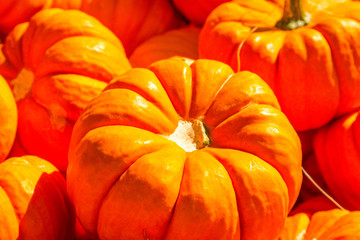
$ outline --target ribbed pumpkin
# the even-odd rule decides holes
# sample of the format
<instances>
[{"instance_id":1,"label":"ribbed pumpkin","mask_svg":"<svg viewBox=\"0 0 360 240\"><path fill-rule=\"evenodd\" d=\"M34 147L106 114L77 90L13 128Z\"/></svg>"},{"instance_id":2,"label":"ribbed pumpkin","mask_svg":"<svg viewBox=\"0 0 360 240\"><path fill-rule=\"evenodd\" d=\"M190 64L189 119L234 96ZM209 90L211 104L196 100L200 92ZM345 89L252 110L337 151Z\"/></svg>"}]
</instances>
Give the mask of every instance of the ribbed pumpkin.
<instances>
[{"instance_id":1,"label":"ribbed pumpkin","mask_svg":"<svg viewBox=\"0 0 360 240\"><path fill-rule=\"evenodd\" d=\"M50 8L76 9L78 9L81 5L81 0L20 0L22 1L16 0L1 0L0 9L0 39L2 34L4 36L8 33L18 24L23 22L27 22L34 14L43 9Z\"/></svg>"},{"instance_id":2,"label":"ribbed pumpkin","mask_svg":"<svg viewBox=\"0 0 360 240\"><path fill-rule=\"evenodd\" d=\"M168 31L162 34L153 37L147 40L136 48L129 58L130 62L133 67L143 67L145 68L149 66L153 63L157 61L169 58L174 57L184 58L190 60L194 60L198 59L198 39L200 31L200 28L193 25L189 25L178 29Z\"/></svg>"},{"instance_id":3,"label":"ribbed pumpkin","mask_svg":"<svg viewBox=\"0 0 360 240\"><path fill-rule=\"evenodd\" d=\"M197 60L190 66L180 59L169 59L156 62L148 68L135 68L110 82L101 94L91 101L75 124L69 151L69 166L67 172L67 187L80 221L88 232L100 239L254 239L274 239L280 232L287 214L296 200L302 179L300 140L286 117L280 110L276 98L268 85L255 74L248 72L234 73L228 65L213 60Z\"/></svg>"},{"instance_id":4,"label":"ribbed pumpkin","mask_svg":"<svg viewBox=\"0 0 360 240\"><path fill-rule=\"evenodd\" d=\"M301 8L301 0L287 0L283 17L280 21L282 8L278 5L261 3L261 0L251 1L239 0L222 4L211 13L202 29L199 42L199 57L220 60L231 65L233 69L248 70L256 73L270 85L278 99L283 112L287 115L296 130L300 131L317 128L325 124L335 117L354 110L360 106L360 66L359 62L360 56L360 2L348 2L340 3L336 0L323 0L311 1L303 0L305 7Z\"/></svg>"},{"instance_id":5,"label":"ribbed pumpkin","mask_svg":"<svg viewBox=\"0 0 360 240\"><path fill-rule=\"evenodd\" d=\"M0 238L5 240L28 239L66 240L73 239L75 226L75 216L73 207L70 202L66 192L66 185L65 180L56 168L48 162L40 158L30 155L19 158L10 158L0 164Z\"/></svg>"},{"instance_id":6,"label":"ribbed pumpkin","mask_svg":"<svg viewBox=\"0 0 360 240\"><path fill-rule=\"evenodd\" d=\"M293 214L287 218L284 230L278 240L321 240L339 239L347 240L360 238L360 211L350 211L337 209L322 197L317 197L304 203L294 210Z\"/></svg>"},{"instance_id":7,"label":"ribbed pumpkin","mask_svg":"<svg viewBox=\"0 0 360 240\"><path fill-rule=\"evenodd\" d=\"M81 10L95 17L116 34L123 44L127 54L129 57L135 47L149 38L167 31L181 26L185 24L183 17L176 10L170 0L87 0L82 0Z\"/></svg>"},{"instance_id":8,"label":"ribbed pumpkin","mask_svg":"<svg viewBox=\"0 0 360 240\"><path fill-rule=\"evenodd\" d=\"M346 115L330 123L319 130L314 137L314 148L318 165L321 173L331 192L340 203L349 209L360 210L360 191L359 187L360 183L360 117L360 110Z\"/></svg>"},{"instance_id":9,"label":"ribbed pumpkin","mask_svg":"<svg viewBox=\"0 0 360 240\"><path fill-rule=\"evenodd\" d=\"M15 100L9 87L4 79L0 74L0 90L1 94L0 95L0 162L6 159L11 149L14 142L17 126L17 112Z\"/></svg>"},{"instance_id":10,"label":"ribbed pumpkin","mask_svg":"<svg viewBox=\"0 0 360 240\"><path fill-rule=\"evenodd\" d=\"M45 158L50 161L61 171L65 171L67 164L67 152L73 125L89 100L98 95L111 79L129 69L130 65L120 42L112 33L94 18L76 10L47 9L37 13L29 22L18 25L7 37L2 49L3 59L0 63L0 72L8 82L11 87L17 103L19 115L18 137L26 152Z\"/></svg>"}]
</instances>

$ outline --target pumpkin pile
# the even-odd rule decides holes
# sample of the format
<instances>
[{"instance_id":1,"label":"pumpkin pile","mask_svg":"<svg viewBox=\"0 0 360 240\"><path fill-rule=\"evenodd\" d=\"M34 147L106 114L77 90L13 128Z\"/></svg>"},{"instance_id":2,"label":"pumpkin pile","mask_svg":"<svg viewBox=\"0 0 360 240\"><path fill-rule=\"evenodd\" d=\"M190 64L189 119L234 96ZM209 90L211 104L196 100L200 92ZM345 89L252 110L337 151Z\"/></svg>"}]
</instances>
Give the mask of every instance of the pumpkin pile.
<instances>
[{"instance_id":1,"label":"pumpkin pile","mask_svg":"<svg viewBox=\"0 0 360 240\"><path fill-rule=\"evenodd\" d=\"M4 0L0 8L0 240L31 239L70 240L177 240L233 240L360 239L360 70L360 2L348 0L183 0Z\"/></svg>"}]
</instances>

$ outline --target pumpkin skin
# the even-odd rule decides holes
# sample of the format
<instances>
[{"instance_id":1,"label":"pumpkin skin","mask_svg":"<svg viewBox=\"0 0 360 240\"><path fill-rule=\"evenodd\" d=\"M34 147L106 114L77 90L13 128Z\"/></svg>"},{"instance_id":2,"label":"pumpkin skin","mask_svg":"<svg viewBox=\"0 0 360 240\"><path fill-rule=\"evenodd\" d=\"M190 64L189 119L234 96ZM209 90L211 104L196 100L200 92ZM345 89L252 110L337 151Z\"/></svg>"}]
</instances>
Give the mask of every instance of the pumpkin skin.
<instances>
[{"instance_id":1,"label":"pumpkin skin","mask_svg":"<svg viewBox=\"0 0 360 240\"><path fill-rule=\"evenodd\" d=\"M281 16L282 8L273 4L260 4L256 1L247 1L246 6L244 1L240 0L221 5L212 12L201 31L199 39L199 57L219 60L230 64L235 71L240 63L240 70L247 70L256 73L268 83L275 93L282 109L298 132L323 126L333 118L352 111L360 107L360 99L358 95L360 88L360 65L356 63L360 57L360 2L353 2L335 3L339 1L304 1L304 7L312 16L311 21L307 26L288 31L279 30L273 26ZM239 55L236 53L241 43ZM322 6L329 6L323 10Z\"/></svg>"},{"instance_id":2,"label":"pumpkin skin","mask_svg":"<svg viewBox=\"0 0 360 240\"><path fill-rule=\"evenodd\" d=\"M198 39L200 31L200 28L193 25L188 25L188 26L173 30L168 31L164 33L153 37L147 40L136 48L129 58L130 63L134 67L141 67L145 68L149 66L153 63L157 61L173 57L178 57L187 59L191 61L192 60L198 59Z\"/></svg>"},{"instance_id":3,"label":"pumpkin skin","mask_svg":"<svg viewBox=\"0 0 360 240\"><path fill-rule=\"evenodd\" d=\"M131 0L82 0L82 5L80 10L95 17L116 34L123 44L127 55L130 56L135 47L147 39L154 36L179 27L184 25L184 19L176 10L169 0L139 0L135 1Z\"/></svg>"},{"instance_id":4,"label":"pumpkin skin","mask_svg":"<svg viewBox=\"0 0 360 240\"><path fill-rule=\"evenodd\" d=\"M29 20L34 14L43 9L52 8L74 9L78 9L81 5L81 0L23 0L19 1L15 0L2 0L0 7L0 37L1 35L5 36L7 34L18 24L29 21Z\"/></svg>"},{"instance_id":5,"label":"pumpkin skin","mask_svg":"<svg viewBox=\"0 0 360 240\"><path fill-rule=\"evenodd\" d=\"M29 22L18 25L7 37L2 50L3 60L0 64L0 72L8 82L11 87L17 103L19 118L18 135L20 143L27 153L45 158L56 166L60 171L65 171L67 164L67 154L73 125L89 100L98 95L111 79L129 69L130 65L119 40L106 28L94 18L76 10L47 9L36 14Z\"/></svg>"},{"instance_id":6,"label":"pumpkin skin","mask_svg":"<svg viewBox=\"0 0 360 240\"><path fill-rule=\"evenodd\" d=\"M15 100L9 87L4 78L0 74L0 93L1 91L0 98L0 162L6 159L11 149L14 142L17 126L17 116L18 118Z\"/></svg>"},{"instance_id":7,"label":"pumpkin skin","mask_svg":"<svg viewBox=\"0 0 360 240\"><path fill-rule=\"evenodd\" d=\"M0 164L0 231L0 239L14 240L17 239L37 239L64 240L73 239L75 226L75 216L73 207L66 193L66 185L65 180L58 170L50 163L38 157L27 155L28 156L10 158Z\"/></svg>"},{"instance_id":8,"label":"pumpkin skin","mask_svg":"<svg viewBox=\"0 0 360 240\"><path fill-rule=\"evenodd\" d=\"M288 217L285 223L285 227L279 239L280 240L311 240L315 239L319 240L338 239L360 239L360 211L350 211L337 209L332 205L322 196L307 201L294 210L291 216Z\"/></svg>"},{"instance_id":9,"label":"pumpkin skin","mask_svg":"<svg viewBox=\"0 0 360 240\"><path fill-rule=\"evenodd\" d=\"M299 138L284 114L280 110L276 98L270 88L255 74L248 72L234 73L228 65L213 60L197 60L190 66L180 59L167 59L152 64L149 69L135 68L110 82L101 94L90 102L74 126L69 152L69 165L67 171L67 187L78 217L87 232L97 239L217 239L274 239L280 232L287 214L296 200L302 179L301 168L301 151ZM203 148L187 150L169 139L183 122L195 120L203 121L208 131L211 144Z\"/></svg>"},{"instance_id":10,"label":"pumpkin skin","mask_svg":"<svg viewBox=\"0 0 360 240\"><path fill-rule=\"evenodd\" d=\"M202 26L210 12L222 3L230 1L231 0L206 0L208 1L202 0L173 0L173 2L177 8L190 22L195 24L199 26Z\"/></svg>"},{"instance_id":11,"label":"pumpkin skin","mask_svg":"<svg viewBox=\"0 0 360 240\"><path fill-rule=\"evenodd\" d=\"M316 134L314 138L314 147L317 163L321 173L328 187L335 198L338 201L345 207L349 209L356 210L360 210L360 193L359 189L360 179L359 175L360 167L359 141L360 137L359 125L360 125L359 109L338 119L321 128Z\"/></svg>"}]
</instances>

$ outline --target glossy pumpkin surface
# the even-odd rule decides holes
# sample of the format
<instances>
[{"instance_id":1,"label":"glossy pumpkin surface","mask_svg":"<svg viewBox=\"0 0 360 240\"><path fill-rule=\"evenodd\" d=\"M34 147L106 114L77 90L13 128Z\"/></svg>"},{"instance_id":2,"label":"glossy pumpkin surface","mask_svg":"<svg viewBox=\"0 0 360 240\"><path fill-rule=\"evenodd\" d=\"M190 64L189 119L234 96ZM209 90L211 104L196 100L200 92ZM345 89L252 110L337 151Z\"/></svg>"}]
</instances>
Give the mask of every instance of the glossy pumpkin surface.
<instances>
[{"instance_id":1,"label":"glossy pumpkin surface","mask_svg":"<svg viewBox=\"0 0 360 240\"><path fill-rule=\"evenodd\" d=\"M14 142L17 126L17 112L15 100L9 87L7 83L4 78L0 74L0 93L1 91L0 98L0 162L6 159L11 149Z\"/></svg>"},{"instance_id":2,"label":"glossy pumpkin surface","mask_svg":"<svg viewBox=\"0 0 360 240\"><path fill-rule=\"evenodd\" d=\"M15 0L2 0L0 6L0 36L3 35L5 36L8 33L18 24L29 21L29 20L34 14L43 9L52 8L74 9L78 9L81 5L81 0L23 0L19 1Z\"/></svg>"},{"instance_id":3,"label":"glossy pumpkin surface","mask_svg":"<svg viewBox=\"0 0 360 240\"><path fill-rule=\"evenodd\" d=\"M176 10L169 0L97 0L82 0L82 5L80 10L93 16L103 23L106 26L120 39L124 46L127 55L130 56L135 47L151 37L179 27L185 24L183 17Z\"/></svg>"},{"instance_id":4,"label":"glossy pumpkin surface","mask_svg":"<svg viewBox=\"0 0 360 240\"><path fill-rule=\"evenodd\" d=\"M69 200L66 191L66 185L65 180L57 169L50 163L38 157L28 155L28 156L10 158L0 164L0 239L8 240L23 239L35 239L66 240L73 239L75 227L75 216L73 207Z\"/></svg>"},{"instance_id":5,"label":"glossy pumpkin surface","mask_svg":"<svg viewBox=\"0 0 360 240\"><path fill-rule=\"evenodd\" d=\"M248 70L256 73L270 85L278 99L283 112L287 115L296 130L301 131L317 128L325 124L335 117L354 110L360 106L359 90L360 68L358 62L360 58L360 2L343 1L344 3L328 0L308 1L304 0L304 10L311 15L311 20L308 25L292 30L280 30L274 26L281 17L283 7L270 1L262 4L258 1L245 1L239 0L222 4L211 13L200 35L199 48L199 57L220 60L231 65L234 70Z\"/></svg>"},{"instance_id":6,"label":"glossy pumpkin surface","mask_svg":"<svg viewBox=\"0 0 360 240\"><path fill-rule=\"evenodd\" d=\"M177 58L155 62L148 68L135 68L114 79L99 96L92 100L78 120L74 128L69 153L69 166L67 172L67 187L80 221L87 232L100 239L233 239L273 239L280 233L287 214L296 200L302 179L300 140L286 117L280 110L275 96L267 84L256 75L249 72L234 73L228 65L213 60L197 60L190 66ZM176 140L176 138L188 139L188 143Z\"/></svg>"},{"instance_id":7,"label":"glossy pumpkin surface","mask_svg":"<svg viewBox=\"0 0 360 240\"><path fill-rule=\"evenodd\" d=\"M360 147L360 124L359 109L334 121L320 129L316 134L314 140L314 148L318 165L321 173L329 189L338 201L347 208L355 210L360 210L360 189L359 191L360 178L359 174L360 170L360 155L359 151Z\"/></svg>"},{"instance_id":8,"label":"glossy pumpkin surface","mask_svg":"<svg viewBox=\"0 0 360 240\"><path fill-rule=\"evenodd\" d=\"M8 82L12 89L18 107L19 117L18 136L21 144L27 153L36 155L47 159L63 172L66 168L68 148L73 125L89 100L98 95L108 82L115 76L119 75L131 67L120 42L111 32L95 19L79 11L75 10L47 9L38 13L29 22L18 25L7 37L0 54L0 72Z\"/></svg>"},{"instance_id":9,"label":"glossy pumpkin surface","mask_svg":"<svg viewBox=\"0 0 360 240\"><path fill-rule=\"evenodd\" d=\"M358 239L360 238L360 211L350 211L337 209L326 200L322 197L317 197L304 203L294 210L293 214L287 218L284 230L278 240L312 240L316 239L318 240L341 239L345 240Z\"/></svg>"},{"instance_id":10,"label":"glossy pumpkin surface","mask_svg":"<svg viewBox=\"0 0 360 240\"><path fill-rule=\"evenodd\" d=\"M157 61L169 58L174 57L184 58L190 60L194 60L198 59L198 41L200 30L200 28L193 25L189 25L178 29L168 31L162 34L153 37L149 39L137 47L128 59L133 67L141 67L145 68L149 66L153 63Z\"/></svg>"}]
</instances>

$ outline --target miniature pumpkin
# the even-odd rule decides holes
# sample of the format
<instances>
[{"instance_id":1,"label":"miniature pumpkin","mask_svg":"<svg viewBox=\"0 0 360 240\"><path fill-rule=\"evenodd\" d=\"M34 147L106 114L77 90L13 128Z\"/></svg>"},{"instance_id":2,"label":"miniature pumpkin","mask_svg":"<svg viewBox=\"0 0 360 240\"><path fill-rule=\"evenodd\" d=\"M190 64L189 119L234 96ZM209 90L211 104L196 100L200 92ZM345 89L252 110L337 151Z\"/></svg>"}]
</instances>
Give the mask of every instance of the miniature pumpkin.
<instances>
[{"instance_id":1,"label":"miniature pumpkin","mask_svg":"<svg viewBox=\"0 0 360 240\"><path fill-rule=\"evenodd\" d=\"M317 132L314 138L314 148L318 165L323 178L332 194L341 204L349 209L356 210L360 210L360 191L359 186L360 182L360 178L359 174L360 170L360 130L360 123L359 110L358 110L335 120L322 128Z\"/></svg>"},{"instance_id":2,"label":"miniature pumpkin","mask_svg":"<svg viewBox=\"0 0 360 240\"><path fill-rule=\"evenodd\" d=\"M333 118L352 111L360 107L360 81L360 65L356 63L360 60L360 3L331 0L304 1L303 9L300 0L285 1L285 11L282 19L281 14L282 8L276 4L266 3L261 4L262 0L250 1L239 0L222 4L211 13L202 29L199 39L199 57L220 60L231 65L233 69L247 70L256 73L270 85L278 99L282 110L298 132L323 126Z\"/></svg>"},{"instance_id":3,"label":"miniature pumpkin","mask_svg":"<svg viewBox=\"0 0 360 240\"><path fill-rule=\"evenodd\" d=\"M11 87L17 103L19 118L18 134L20 143L27 153L42 157L53 163L60 171L65 171L67 164L67 154L73 125L89 100L98 95L111 79L129 69L130 65L120 42L112 33L95 19L79 11L75 10L47 9L36 14L29 22L18 25L7 37L2 50L3 59L0 63L0 72L8 82Z\"/></svg>"},{"instance_id":4,"label":"miniature pumpkin","mask_svg":"<svg viewBox=\"0 0 360 240\"><path fill-rule=\"evenodd\" d=\"M228 65L212 60L198 60L189 65L178 59L169 59L155 62L148 68L135 68L112 80L101 94L90 102L74 126L69 152L69 166L67 170L67 186L79 219L87 232L100 239L241 239L274 239L280 232L287 214L296 200L302 180L301 167L301 151L299 138L284 114L280 110L276 98L268 85L255 74L248 72L234 73Z\"/></svg>"},{"instance_id":5,"label":"miniature pumpkin","mask_svg":"<svg viewBox=\"0 0 360 240\"><path fill-rule=\"evenodd\" d=\"M75 227L75 216L73 207L66 193L66 185L65 180L56 168L48 162L38 157L27 155L28 156L10 158L0 164L0 239L12 240L19 239L37 239L60 240L66 240L73 239Z\"/></svg>"},{"instance_id":6,"label":"miniature pumpkin","mask_svg":"<svg viewBox=\"0 0 360 240\"><path fill-rule=\"evenodd\" d=\"M99 20L112 31L116 34L123 44L127 55L130 56L135 47L151 37L179 27L185 23L183 18L176 10L169 0L116 0L82 0L82 5L80 9L84 12L95 17Z\"/></svg>"},{"instance_id":7,"label":"miniature pumpkin","mask_svg":"<svg viewBox=\"0 0 360 240\"><path fill-rule=\"evenodd\" d=\"M0 162L6 159L11 149L14 142L17 126L17 112L15 100L9 87L3 77L0 74L0 93L1 91L0 98Z\"/></svg>"},{"instance_id":8,"label":"miniature pumpkin","mask_svg":"<svg viewBox=\"0 0 360 240\"><path fill-rule=\"evenodd\" d=\"M192 60L198 59L198 37L200 32L200 28L193 25L189 25L178 29L168 31L162 34L153 37L147 40L136 48L129 58L130 63L134 67L142 67L146 68L151 64L157 61L173 57L177 57L187 59L191 61Z\"/></svg>"},{"instance_id":9,"label":"miniature pumpkin","mask_svg":"<svg viewBox=\"0 0 360 240\"><path fill-rule=\"evenodd\" d=\"M336 209L333 204L332 208L330 203L321 197L316 198L312 199L305 202L295 209L293 213L287 219L285 223L285 227L279 239L280 240L311 240L315 239L318 240L341 239L360 239L360 211L351 211Z\"/></svg>"},{"instance_id":10,"label":"miniature pumpkin","mask_svg":"<svg viewBox=\"0 0 360 240\"><path fill-rule=\"evenodd\" d=\"M27 22L34 14L43 9L50 8L76 9L78 9L81 5L81 0L20 0L22 1L14 0L2 0L0 6L0 36L8 34L16 25L23 22Z\"/></svg>"}]
</instances>

